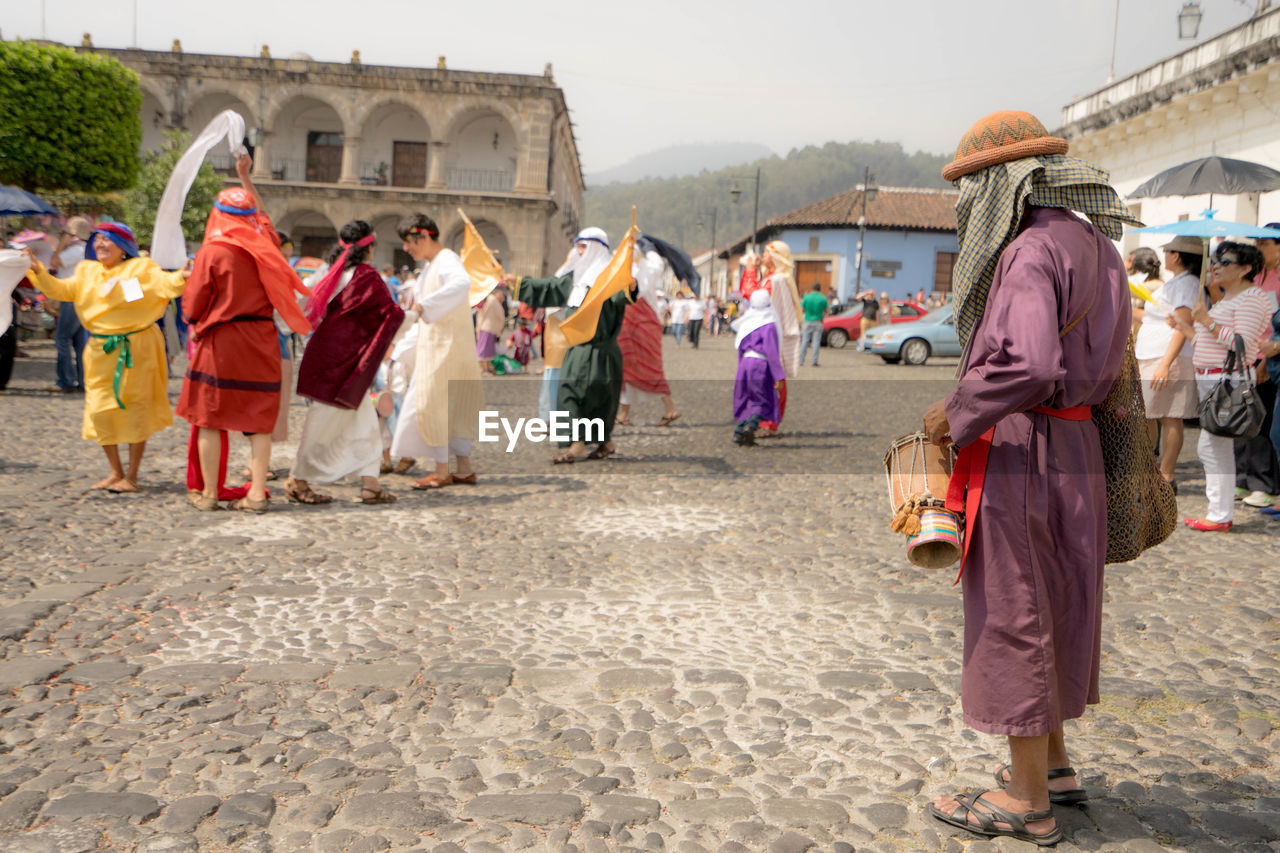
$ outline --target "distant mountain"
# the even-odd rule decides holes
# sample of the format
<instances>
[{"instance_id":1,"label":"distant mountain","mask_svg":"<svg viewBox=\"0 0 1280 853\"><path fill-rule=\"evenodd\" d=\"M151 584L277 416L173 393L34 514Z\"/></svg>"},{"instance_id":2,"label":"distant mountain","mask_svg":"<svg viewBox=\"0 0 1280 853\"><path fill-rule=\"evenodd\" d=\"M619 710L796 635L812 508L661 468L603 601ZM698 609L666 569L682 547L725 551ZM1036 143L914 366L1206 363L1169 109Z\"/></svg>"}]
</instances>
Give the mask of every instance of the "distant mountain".
<instances>
[{"instance_id":1,"label":"distant mountain","mask_svg":"<svg viewBox=\"0 0 1280 853\"><path fill-rule=\"evenodd\" d=\"M867 142L831 143L791 150L785 157L773 156L683 177L601 185L589 183L584 200L583 226L601 226L611 235L624 233L630 218L631 205L637 206L637 224L644 231L674 242L692 252L712 246L712 211L716 217L715 245L721 248L750 233L755 189L752 177L757 166L761 171L758 223L763 225L768 219L851 188L863 181L864 167L870 167L873 181L884 186L948 187L939 172L950 159L949 155L918 152L908 154L897 142ZM735 183L742 190L735 204L729 192Z\"/></svg>"},{"instance_id":2,"label":"distant mountain","mask_svg":"<svg viewBox=\"0 0 1280 853\"><path fill-rule=\"evenodd\" d=\"M649 179L675 178L697 174L703 171L714 171L771 156L774 152L765 145L749 143L705 143L673 146L638 156L621 166L586 175L586 182L589 187L600 187L613 183L625 183Z\"/></svg>"}]
</instances>

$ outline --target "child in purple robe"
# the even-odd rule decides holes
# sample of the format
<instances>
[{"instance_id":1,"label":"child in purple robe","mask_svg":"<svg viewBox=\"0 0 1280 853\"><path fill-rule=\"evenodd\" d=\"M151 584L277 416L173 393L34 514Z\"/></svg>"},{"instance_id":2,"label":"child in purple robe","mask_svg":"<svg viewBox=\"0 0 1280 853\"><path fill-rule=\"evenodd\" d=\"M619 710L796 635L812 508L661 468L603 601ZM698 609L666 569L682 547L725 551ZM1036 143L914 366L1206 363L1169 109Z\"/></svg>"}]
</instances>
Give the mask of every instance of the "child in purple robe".
<instances>
[{"instance_id":1,"label":"child in purple robe","mask_svg":"<svg viewBox=\"0 0 1280 853\"><path fill-rule=\"evenodd\" d=\"M781 417L777 388L785 376L779 349L780 335L777 315L772 307L768 290L760 289L751 294L749 310L733 325L736 332L735 346L738 352L738 363L734 392L735 444L752 447L755 443L755 432L761 421L778 421Z\"/></svg>"}]
</instances>

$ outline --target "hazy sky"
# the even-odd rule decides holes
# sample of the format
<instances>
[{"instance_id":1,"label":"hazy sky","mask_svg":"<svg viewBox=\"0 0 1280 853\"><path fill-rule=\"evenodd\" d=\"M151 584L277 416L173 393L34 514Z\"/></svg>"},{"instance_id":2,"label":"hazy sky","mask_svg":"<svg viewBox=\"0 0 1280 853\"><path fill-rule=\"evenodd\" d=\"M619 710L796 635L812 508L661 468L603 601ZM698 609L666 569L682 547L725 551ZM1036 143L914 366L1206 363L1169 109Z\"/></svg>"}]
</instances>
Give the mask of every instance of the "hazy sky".
<instances>
[{"instance_id":1,"label":"hazy sky","mask_svg":"<svg viewBox=\"0 0 1280 853\"><path fill-rule=\"evenodd\" d=\"M1066 102L1104 86L1111 61L1118 0L790 0L650 0L640 3L497 0L361 0L355 3L324 0L2 0L0 22L4 38L48 38L76 45L86 30L100 47L134 47L134 8L138 47L165 50L179 37L185 51L256 56L264 43L277 58L302 50L323 61L347 61L357 48L365 64L434 66L441 53L453 69L540 74L550 61L572 114L585 173L621 165L634 156L673 144L732 141L759 142L782 154L794 147L830 141L897 140L910 150L951 153L962 131L987 112L1010 108L1031 110L1053 129ZM1118 78L1191 45L1177 40L1176 16L1184 0L1120 0L1116 69ZM1250 17L1256 0L1202 0L1201 41Z\"/></svg>"}]
</instances>

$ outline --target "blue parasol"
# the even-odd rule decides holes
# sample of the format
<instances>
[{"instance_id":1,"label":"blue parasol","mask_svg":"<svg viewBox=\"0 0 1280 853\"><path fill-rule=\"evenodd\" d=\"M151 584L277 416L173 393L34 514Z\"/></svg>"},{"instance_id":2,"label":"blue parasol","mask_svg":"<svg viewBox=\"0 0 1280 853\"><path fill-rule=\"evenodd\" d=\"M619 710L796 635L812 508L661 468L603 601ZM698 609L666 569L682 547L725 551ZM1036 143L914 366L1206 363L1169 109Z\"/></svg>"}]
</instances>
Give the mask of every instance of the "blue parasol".
<instances>
[{"instance_id":1,"label":"blue parasol","mask_svg":"<svg viewBox=\"0 0 1280 853\"><path fill-rule=\"evenodd\" d=\"M0 186L0 216L20 216L57 215L59 211L50 204L31 193L14 186Z\"/></svg>"},{"instance_id":2,"label":"blue parasol","mask_svg":"<svg viewBox=\"0 0 1280 853\"><path fill-rule=\"evenodd\" d=\"M1280 239L1280 230L1267 228L1236 222L1215 219L1216 209L1207 209L1202 212L1204 219L1186 220L1164 225L1130 229L1130 233L1145 233L1193 236L1202 238L1227 237L1242 237Z\"/></svg>"}]
</instances>

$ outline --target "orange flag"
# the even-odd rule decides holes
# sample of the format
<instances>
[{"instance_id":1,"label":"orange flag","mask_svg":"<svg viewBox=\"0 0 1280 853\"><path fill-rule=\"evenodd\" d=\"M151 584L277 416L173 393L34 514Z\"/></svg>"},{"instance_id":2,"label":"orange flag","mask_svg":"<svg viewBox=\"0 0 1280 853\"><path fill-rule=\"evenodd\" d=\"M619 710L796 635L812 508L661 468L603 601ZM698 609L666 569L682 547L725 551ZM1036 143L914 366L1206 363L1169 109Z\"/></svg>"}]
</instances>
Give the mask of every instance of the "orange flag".
<instances>
[{"instance_id":1,"label":"orange flag","mask_svg":"<svg viewBox=\"0 0 1280 853\"><path fill-rule=\"evenodd\" d=\"M590 341L594 336L603 304L608 299L631 284L633 280L632 269L636 237L640 234L635 224L635 209L633 206L631 226L613 254L608 264L596 279L580 305L569 318L561 324L561 330L571 347Z\"/></svg>"},{"instance_id":2,"label":"orange flag","mask_svg":"<svg viewBox=\"0 0 1280 853\"><path fill-rule=\"evenodd\" d=\"M504 270L494 257L476 228L463 211L459 207L458 212L465 224L464 243L460 256L463 264L471 279L471 284L468 304L472 307L478 306L497 286Z\"/></svg>"}]
</instances>

